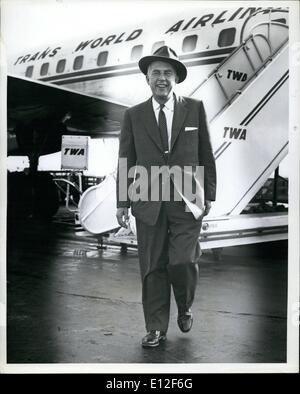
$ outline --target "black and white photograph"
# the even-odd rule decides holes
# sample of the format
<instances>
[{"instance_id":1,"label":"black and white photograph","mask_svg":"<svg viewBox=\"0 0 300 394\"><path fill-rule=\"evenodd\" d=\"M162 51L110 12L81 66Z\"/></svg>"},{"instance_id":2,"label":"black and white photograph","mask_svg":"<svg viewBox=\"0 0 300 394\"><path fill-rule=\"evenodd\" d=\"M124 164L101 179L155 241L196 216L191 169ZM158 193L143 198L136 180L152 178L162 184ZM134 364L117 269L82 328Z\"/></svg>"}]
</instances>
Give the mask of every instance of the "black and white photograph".
<instances>
[{"instance_id":1,"label":"black and white photograph","mask_svg":"<svg viewBox=\"0 0 300 394\"><path fill-rule=\"evenodd\" d=\"M299 79L300 72L299 5L298 1L202 1L164 0L160 1L44 0L1 0L0 89L1 93L0 174L0 272L1 290L0 373L207 373L266 373L299 372ZM138 391L141 381L132 381L132 390ZM109 388L123 388L114 381Z\"/></svg>"}]
</instances>

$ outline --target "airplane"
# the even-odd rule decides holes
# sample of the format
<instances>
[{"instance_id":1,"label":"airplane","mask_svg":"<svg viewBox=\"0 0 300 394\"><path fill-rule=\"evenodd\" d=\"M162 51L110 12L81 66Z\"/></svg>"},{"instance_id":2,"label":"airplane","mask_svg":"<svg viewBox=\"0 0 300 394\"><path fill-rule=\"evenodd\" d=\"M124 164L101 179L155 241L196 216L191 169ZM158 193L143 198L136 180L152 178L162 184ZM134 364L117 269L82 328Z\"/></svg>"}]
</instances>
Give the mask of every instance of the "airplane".
<instances>
[{"instance_id":1,"label":"airplane","mask_svg":"<svg viewBox=\"0 0 300 394\"><path fill-rule=\"evenodd\" d=\"M287 8L242 7L205 9L195 6L178 15L173 8L169 15L126 28L116 27L109 32L100 32L95 28L95 34L64 44L50 45L23 53L9 59L7 103L8 111L8 159L27 156L30 179L41 178L40 166L42 159L54 153L60 160L63 151L75 156L82 151L69 148L62 150L62 136L73 138L84 136L91 137L90 145L100 139L103 147L106 141L110 141L112 168L106 170L106 175L111 174L116 164L118 141L124 111L129 107L147 99L150 94L143 75L138 69L138 60L164 44L174 49L188 69L188 78L175 90L178 94L203 99L207 111L219 177L219 202L213 208L208 220L222 217L217 223L225 223L223 218L241 217L241 213L286 155L288 150L288 110L287 105L288 57L287 53L289 13ZM88 230L87 219L98 222L98 217L90 206L91 187L89 196L82 195L88 203L82 202L82 223ZM43 200L44 193L39 193L38 209L45 213L49 204L47 215L52 216L59 204ZM276 228L274 239L285 237L287 227L285 218L280 217L280 225L270 225ZM109 214L107 218L109 224L91 231L97 233L115 229L117 226ZM114 200L111 193L110 202L106 208L102 200L99 214L103 219L103 210L113 210ZM105 181L100 185L101 193L107 185L113 189L112 177ZM274 105L282 107L281 116L277 120ZM255 218L252 230L262 226ZM211 231L216 225L206 223L206 230ZM55 200L55 190L49 186L52 191L51 200ZM264 133L260 132L261 125L265 120ZM266 154L266 143L272 146ZM94 176L104 175L100 164L100 172ZM275 124L276 134L271 134ZM44 180L40 189L45 190ZM10 172L15 175L12 164ZM46 173L52 172L49 166ZM245 227L243 220L240 226Z\"/></svg>"}]
</instances>

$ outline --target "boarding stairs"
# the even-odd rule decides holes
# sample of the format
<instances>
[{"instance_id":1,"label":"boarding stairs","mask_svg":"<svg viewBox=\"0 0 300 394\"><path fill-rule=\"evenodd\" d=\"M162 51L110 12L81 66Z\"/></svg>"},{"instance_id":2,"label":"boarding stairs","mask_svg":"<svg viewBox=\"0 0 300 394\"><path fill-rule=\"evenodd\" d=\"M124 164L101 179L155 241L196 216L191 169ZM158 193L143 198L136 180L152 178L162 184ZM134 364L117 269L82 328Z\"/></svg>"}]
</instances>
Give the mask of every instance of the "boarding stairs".
<instances>
[{"instance_id":1,"label":"boarding stairs","mask_svg":"<svg viewBox=\"0 0 300 394\"><path fill-rule=\"evenodd\" d=\"M260 11L248 18L241 33L241 43L190 95L195 98L203 99L206 109L216 162L218 179L217 196L210 213L204 220L201 234L203 249L211 249L228 246L286 239L288 235L288 219L287 212L271 212L259 214L241 214L245 208L279 165L288 152L288 79L289 75L288 64L288 27L286 23L287 11L276 11L278 21L273 20L273 10L268 13Z\"/></svg>"},{"instance_id":2,"label":"boarding stairs","mask_svg":"<svg viewBox=\"0 0 300 394\"><path fill-rule=\"evenodd\" d=\"M288 152L288 25L278 22L264 21L254 25L250 34L191 94L192 98L203 99L206 110L217 167L218 181L217 197L209 216L232 215L238 215L260 189Z\"/></svg>"}]
</instances>

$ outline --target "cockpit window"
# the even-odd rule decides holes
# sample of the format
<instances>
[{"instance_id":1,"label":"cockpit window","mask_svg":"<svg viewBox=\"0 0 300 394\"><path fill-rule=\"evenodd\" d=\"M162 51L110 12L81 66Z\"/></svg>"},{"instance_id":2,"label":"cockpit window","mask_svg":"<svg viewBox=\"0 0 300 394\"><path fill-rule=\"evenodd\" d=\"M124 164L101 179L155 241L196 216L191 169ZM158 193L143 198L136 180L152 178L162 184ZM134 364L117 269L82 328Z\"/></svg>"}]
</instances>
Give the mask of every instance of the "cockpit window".
<instances>
[{"instance_id":1,"label":"cockpit window","mask_svg":"<svg viewBox=\"0 0 300 394\"><path fill-rule=\"evenodd\" d=\"M66 60L67 59L62 59L60 60L59 60L57 64L56 71L57 73L61 73L65 70Z\"/></svg>"},{"instance_id":2,"label":"cockpit window","mask_svg":"<svg viewBox=\"0 0 300 394\"><path fill-rule=\"evenodd\" d=\"M43 76L47 75L49 68L49 63L46 63L42 64L40 72L40 75Z\"/></svg>"},{"instance_id":3,"label":"cockpit window","mask_svg":"<svg viewBox=\"0 0 300 394\"><path fill-rule=\"evenodd\" d=\"M182 47L182 51L185 52L190 52L195 50L198 38L198 36L196 35L191 35L186 37L185 37L183 41Z\"/></svg>"},{"instance_id":4,"label":"cockpit window","mask_svg":"<svg viewBox=\"0 0 300 394\"><path fill-rule=\"evenodd\" d=\"M73 68L74 70L78 70L82 68L83 64L83 56L78 56L74 59Z\"/></svg>"},{"instance_id":5,"label":"cockpit window","mask_svg":"<svg viewBox=\"0 0 300 394\"><path fill-rule=\"evenodd\" d=\"M100 52L97 59L97 64L100 68L100 66L104 66L107 62L108 55L108 51L102 51L104 52Z\"/></svg>"},{"instance_id":6,"label":"cockpit window","mask_svg":"<svg viewBox=\"0 0 300 394\"><path fill-rule=\"evenodd\" d=\"M31 65L32 66L28 66L25 73L25 76L30 78L32 76L33 72L33 66Z\"/></svg>"},{"instance_id":7,"label":"cockpit window","mask_svg":"<svg viewBox=\"0 0 300 394\"><path fill-rule=\"evenodd\" d=\"M143 50L143 45L137 45L133 47L131 53L131 59L132 61L139 60L141 58Z\"/></svg>"},{"instance_id":8,"label":"cockpit window","mask_svg":"<svg viewBox=\"0 0 300 394\"><path fill-rule=\"evenodd\" d=\"M218 40L218 46L220 47L224 47L229 46L233 44L235 39L236 29L234 28L227 28L229 29L225 29L220 32Z\"/></svg>"}]
</instances>

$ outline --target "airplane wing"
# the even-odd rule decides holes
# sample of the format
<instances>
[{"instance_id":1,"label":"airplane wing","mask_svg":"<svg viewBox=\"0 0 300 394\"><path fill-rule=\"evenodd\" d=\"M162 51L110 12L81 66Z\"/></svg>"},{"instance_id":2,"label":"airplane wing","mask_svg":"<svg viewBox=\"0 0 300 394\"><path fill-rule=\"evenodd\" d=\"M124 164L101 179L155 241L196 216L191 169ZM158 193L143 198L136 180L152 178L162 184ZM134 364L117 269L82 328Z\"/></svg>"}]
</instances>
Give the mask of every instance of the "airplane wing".
<instances>
[{"instance_id":1,"label":"airplane wing","mask_svg":"<svg viewBox=\"0 0 300 394\"><path fill-rule=\"evenodd\" d=\"M114 135L118 134L123 114L126 108L126 105L110 101L102 97L92 96L67 89L55 85L13 75L8 75L7 94L8 128L10 131L19 123L28 123L35 119L45 119L53 117L59 118L64 116L67 112L71 113L71 118L65 124L70 132L74 134L88 135L92 137L100 137Z\"/></svg>"}]
</instances>

